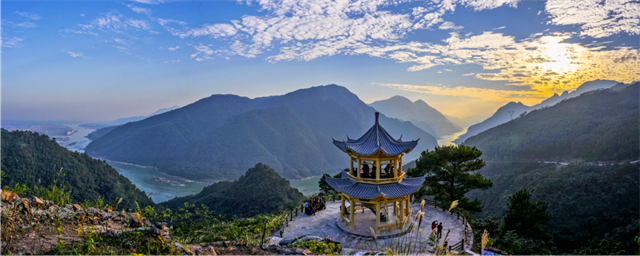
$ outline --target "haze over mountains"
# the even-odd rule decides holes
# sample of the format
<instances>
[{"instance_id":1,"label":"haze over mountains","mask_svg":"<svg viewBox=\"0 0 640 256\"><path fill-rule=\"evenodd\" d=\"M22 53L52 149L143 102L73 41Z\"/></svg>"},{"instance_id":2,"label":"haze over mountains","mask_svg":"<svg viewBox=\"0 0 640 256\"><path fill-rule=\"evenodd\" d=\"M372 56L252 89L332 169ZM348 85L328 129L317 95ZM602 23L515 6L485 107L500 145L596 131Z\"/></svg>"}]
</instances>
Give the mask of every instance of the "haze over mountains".
<instances>
[{"instance_id":1,"label":"haze over mountains","mask_svg":"<svg viewBox=\"0 0 640 256\"><path fill-rule=\"evenodd\" d=\"M452 134L463 130L462 126L457 125L447 119L444 115L421 100L413 102L406 98L401 96L395 96L388 99L374 102L370 104L368 104L385 115L397 118L411 122L417 126L435 137L439 137L443 135Z\"/></svg>"},{"instance_id":2,"label":"haze over mountains","mask_svg":"<svg viewBox=\"0 0 640 256\"><path fill-rule=\"evenodd\" d=\"M120 126L93 141L85 149L91 156L132 163L156 166L163 172L184 177L211 180L235 178L258 162L266 163L286 178L301 178L341 169L348 165L348 157L332 145L331 137L346 139L347 135L354 138L363 134L373 125L375 109L367 105L347 89L336 85L327 85L298 90L284 95L252 99L233 95L213 95L172 111ZM408 159L417 158L421 151L436 146L436 139L410 122L394 119L381 115L380 122L396 139L402 135L404 140L421 138L418 147L405 157Z\"/></svg>"},{"instance_id":3,"label":"haze over mountains","mask_svg":"<svg viewBox=\"0 0 640 256\"><path fill-rule=\"evenodd\" d=\"M125 124L131 122L142 120L149 117L167 112L179 108L179 106L175 105L174 106L166 108L162 108L146 116L137 116L122 118L106 122L92 123L81 124L81 126L86 127L97 129L114 126L117 126Z\"/></svg>"},{"instance_id":4,"label":"haze over mountains","mask_svg":"<svg viewBox=\"0 0 640 256\"><path fill-rule=\"evenodd\" d=\"M570 93L566 91L560 95L556 94L540 103L530 107L518 102L510 102L496 111L492 116L485 120L469 127L467 132L454 141L456 144L460 144L470 137L488 129L509 121L510 120L517 117L526 111L529 111L547 106L551 106L565 99L577 96L585 92L597 89L609 88L619 83L618 82L609 80L597 80L586 82L574 91Z\"/></svg>"}]
</instances>

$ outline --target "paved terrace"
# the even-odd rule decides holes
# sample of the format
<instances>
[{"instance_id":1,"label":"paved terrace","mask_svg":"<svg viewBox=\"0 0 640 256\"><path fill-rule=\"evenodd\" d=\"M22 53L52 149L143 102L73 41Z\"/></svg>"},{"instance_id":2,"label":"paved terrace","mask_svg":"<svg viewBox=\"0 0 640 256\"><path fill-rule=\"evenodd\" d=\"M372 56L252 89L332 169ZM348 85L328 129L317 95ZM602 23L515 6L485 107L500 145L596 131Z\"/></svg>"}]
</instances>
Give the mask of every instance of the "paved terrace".
<instances>
[{"instance_id":1,"label":"paved terrace","mask_svg":"<svg viewBox=\"0 0 640 256\"><path fill-rule=\"evenodd\" d=\"M347 253L359 250L375 249L375 244L371 237L365 237L353 234L370 234L368 225L375 227L375 215L368 209L363 212L358 210L355 217L355 230L351 231L340 221L339 216L340 202L327 202L327 209L320 211L313 216L300 213L285 227L283 237L297 237L305 235L310 235L328 238L341 243L344 249L342 253ZM379 251L383 251L385 247L391 246L392 242L395 246L400 241L407 240L409 237L414 242L417 234L420 241L424 241L428 237L431 232L431 223L436 220L443 223L443 239L449 228L448 244L452 245L461 241L464 235L464 225L461 219L459 221L456 216L440 209L425 205L423 221L418 233L414 232L396 237L381 238L387 236L398 235L398 230L394 228L392 231L385 230L378 233L378 245ZM414 226L418 225L417 221L413 221L421 205L417 201L411 205L412 209L411 221L407 223L406 228L413 222ZM471 232L465 245L465 249L470 248L473 240L472 232ZM425 251L431 248L424 242L420 242L421 251ZM342 231L340 224L346 232Z\"/></svg>"}]
</instances>

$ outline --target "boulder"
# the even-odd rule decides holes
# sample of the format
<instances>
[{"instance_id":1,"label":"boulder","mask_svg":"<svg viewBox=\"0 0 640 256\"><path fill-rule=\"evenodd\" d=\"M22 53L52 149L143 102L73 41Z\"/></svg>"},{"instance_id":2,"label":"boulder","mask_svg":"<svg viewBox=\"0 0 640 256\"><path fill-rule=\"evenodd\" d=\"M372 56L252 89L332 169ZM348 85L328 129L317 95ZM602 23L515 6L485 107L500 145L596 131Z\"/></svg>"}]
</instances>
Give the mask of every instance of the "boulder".
<instances>
[{"instance_id":1,"label":"boulder","mask_svg":"<svg viewBox=\"0 0 640 256\"><path fill-rule=\"evenodd\" d=\"M43 199L39 198L40 197L32 196L30 204L31 202L32 207L43 210L46 209L46 205Z\"/></svg>"},{"instance_id":2,"label":"boulder","mask_svg":"<svg viewBox=\"0 0 640 256\"><path fill-rule=\"evenodd\" d=\"M215 251L214 247L210 246L208 246L203 248L199 246L194 251L195 255L217 255L216 251Z\"/></svg>"},{"instance_id":3,"label":"boulder","mask_svg":"<svg viewBox=\"0 0 640 256\"><path fill-rule=\"evenodd\" d=\"M60 211L61 209L60 207L54 204L48 206L47 210L52 213L56 213Z\"/></svg>"},{"instance_id":4,"label":"boulder","mask_svg":"<svg viewBox=\"0 0 640 256\"><path fill-rule=\"evenodd\" d=\"M29 201L26 199L22 198L18 206L18 210L20 211L24 210L25 212L29 213L30 208Z\"/></svg>"},{"instance_id":5,"label":"boulder","mask_svg":"<svg viewBox=\"0 0 640 256\"><path fill-rule=\"evenodd\" d=\"M12 203L14 200L19 199L19 196L15 193L11 191L7 190L2 190L1 195L1 197L3 202Z\"/></svg>"},{"instance_id":6,"label":"boulder","mask_svg":"<svg viewBox=\"0 0 640 256\"><path fill-rule=\"evenodd\" d=\"M74 204L73 206L73 210L76 212L82 211L84 209L78 204Z\"/></svg>"}]
</instances>

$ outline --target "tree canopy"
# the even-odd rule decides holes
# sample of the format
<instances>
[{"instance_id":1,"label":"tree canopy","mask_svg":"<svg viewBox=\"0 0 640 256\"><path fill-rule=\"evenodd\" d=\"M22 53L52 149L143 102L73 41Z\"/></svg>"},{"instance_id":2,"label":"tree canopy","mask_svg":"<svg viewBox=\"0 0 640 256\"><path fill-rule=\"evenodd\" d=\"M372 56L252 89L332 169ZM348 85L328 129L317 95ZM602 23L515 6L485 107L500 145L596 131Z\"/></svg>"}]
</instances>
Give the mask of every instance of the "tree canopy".
<instances>
[{"instance_id":1,"label":"tree canopy","mask_svg":"<svg viewBox=\"0 0 640 256\"><path fill-rule=\"evenodd\" d=\"M408 175L416 177L427 175L423 184L426 188L426 194L434 196L435 200L441 201L445 206L458 199L458 207L471 212L481 212L482 208L481 201L475 199L472 201L464 195L474 189L485 189L489 188L493 185L492 181L485 178L479 173L475 172L485 166L485 162L480 157L483 153L476 148L463 145L452 145L448 146L436 147L434 151L427 150L422 152L420 157L416 162L416 167L409 170Z\"/></svg>"},{"instance_id":2,"label":"tree canopy","mask_svg":"<svg viewBox=\"0 0 640 256\"><path fill-rule=\"evenodd\" d=\"M552 217L552 215L548 208L549 202L538 200L532 200L533 190L529 190L526 188L522 188L509 197L509 202L507 205L507 214L504 218L502 228L502 235L511 230L515 231L520 237L539 239L545 241L549 241L551 237L547 230L547 226Z\"/></svg>"}]
</instances>

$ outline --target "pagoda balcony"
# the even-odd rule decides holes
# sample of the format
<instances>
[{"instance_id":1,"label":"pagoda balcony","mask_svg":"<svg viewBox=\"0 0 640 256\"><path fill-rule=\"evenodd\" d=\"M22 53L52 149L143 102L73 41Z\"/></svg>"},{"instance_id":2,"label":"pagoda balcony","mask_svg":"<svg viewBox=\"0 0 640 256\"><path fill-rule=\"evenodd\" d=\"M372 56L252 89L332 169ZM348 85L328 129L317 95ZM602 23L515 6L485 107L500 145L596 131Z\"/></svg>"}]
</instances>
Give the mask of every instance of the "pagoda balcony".
<instances>
[{"instance_id":1,"label":"pagoda balcony","mask_svg":"<svg viewBox=\"0 0 640 256\"><path fill-rule=\"evenodd\" d=\"M385 178L375 179L377 178L371 178L359 177L355 176L349 172L347 174L350 179L354 181L359 183L376 184L384 184L397 183L401 181L404 177L406 173L401 171L397 177Z\"/></svg>"}]
</instances>

